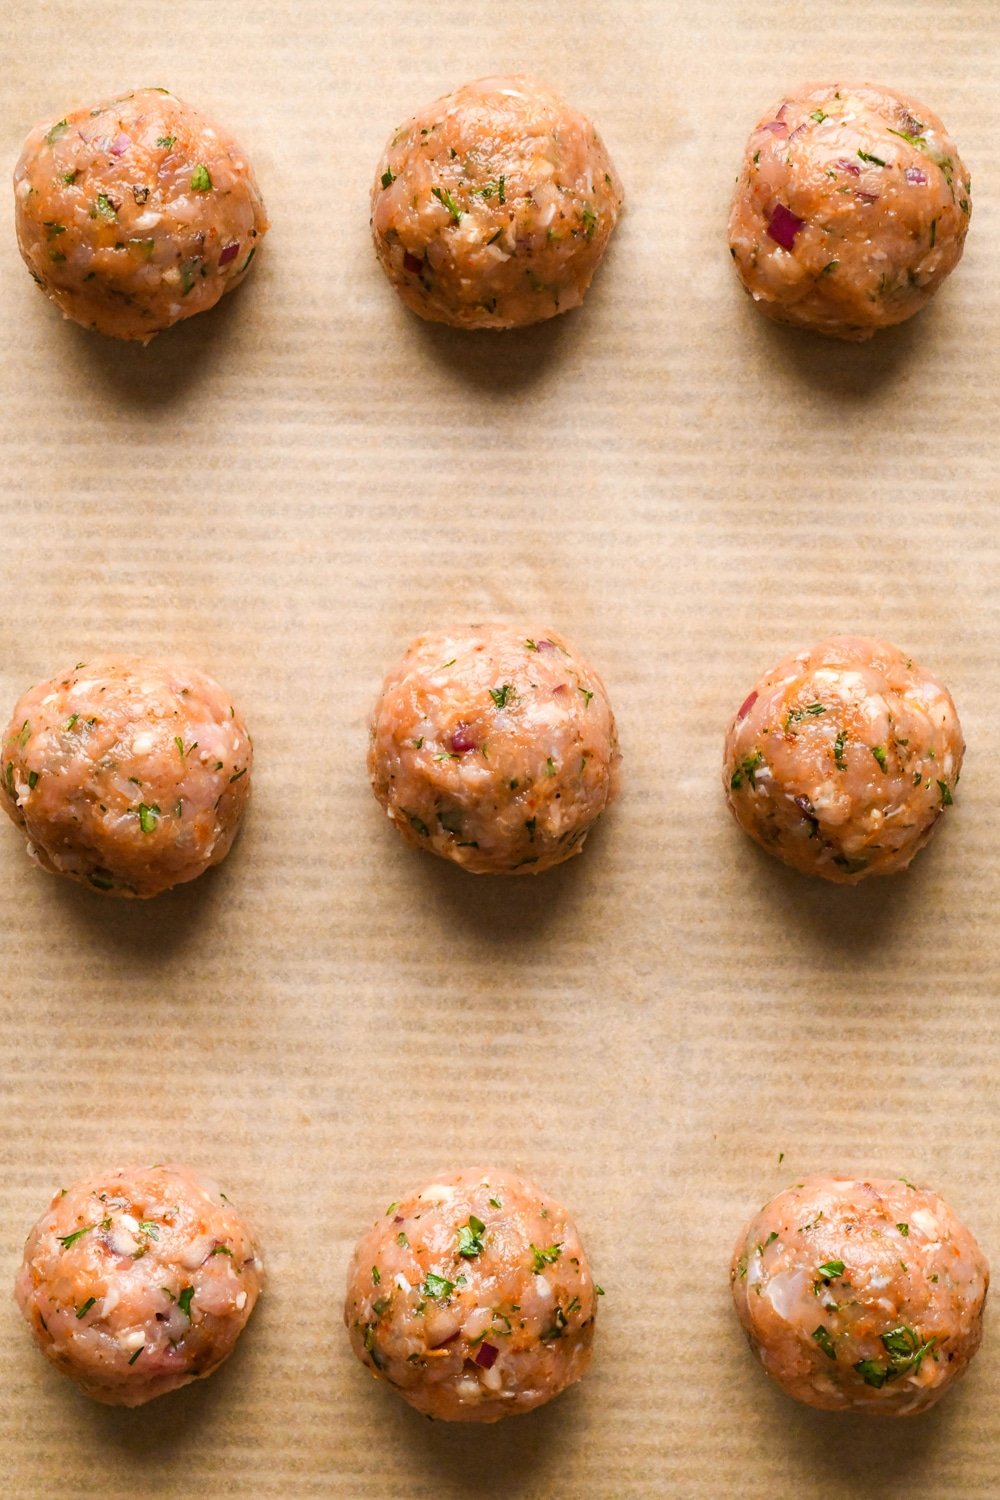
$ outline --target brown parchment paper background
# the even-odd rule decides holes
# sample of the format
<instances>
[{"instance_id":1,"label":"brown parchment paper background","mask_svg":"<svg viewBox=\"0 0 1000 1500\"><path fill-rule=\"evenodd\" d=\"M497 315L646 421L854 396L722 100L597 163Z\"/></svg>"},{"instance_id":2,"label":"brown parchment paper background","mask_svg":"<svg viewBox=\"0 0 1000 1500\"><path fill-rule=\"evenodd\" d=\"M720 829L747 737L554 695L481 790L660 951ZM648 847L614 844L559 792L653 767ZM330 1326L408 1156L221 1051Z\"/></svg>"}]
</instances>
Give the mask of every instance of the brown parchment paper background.
<instances>
[{"instance_id":1,"label":"brown parchment paper background","mask_svg":"<svg viewBox=\"0 0 1000 1500\"><path fill-rule=\"evenodd\" d=\"M1000 13L994 4L915 0L761 3L384 3L16 0L0 12L0 150L5 175L34 120L139 84L165 84L232 127L254 159L274 225L253 276L225 305L139 350L61 323L20 266L8 207L0 240L0 702L4 716L28 684L104 648L187 655L221 678L245 710L257 747L254 802L242 840L219 872L148 905L115 904L33 870L12 827L0 828L0 1484L3 1496L496 1497L986 1497L999 1493L1000 1331L993 1316L971 1375L934 1413L908 1423L870 1423L800 1409L770 1386L747 1354L728 1300L727 1259L744 1215L798 1175L821 1168L896 1172L944 1191L1000 1266L996 1139L998 741L1000 737L997 458ZM603 671L619 715L627 775L623 797L577 862L539 880L479 881L402 847L371 798L364 771L366 716L382 673L412 634L430 624L491 613L525 614L566 631ZM523 1169L572 1206L606 1291L591 1376L545 1411L486 1430L431 1426L355 1365L340 1322L344 1272L353 1240L399 1191L442 1168L493 1160ZM467 78L510 68L546 76L598 121L628 188L629 209L584 309L520 335L465 335L421 325L390 294L369 248L367 190L382 142L407 112ZM942 114L972 171L975 207L965 260L930 311L865 348L840 347L765 325L738 292L723 239L729 197L746 133L786 86L839 74L907 88ZM849 891L807 883L756 852L725 812L718 775L722 728L758 672L787 650L840 628L884 633L941 673L957 699L970 747L954 816L910 874ZM260 1226L271 1284L232 1361L212 1379L133 1413L95 1407L46 1367L8 1296L27 1230L57 1186L107 1161L177 1158L212 1171Z\"/></svg>"}]
</instances>

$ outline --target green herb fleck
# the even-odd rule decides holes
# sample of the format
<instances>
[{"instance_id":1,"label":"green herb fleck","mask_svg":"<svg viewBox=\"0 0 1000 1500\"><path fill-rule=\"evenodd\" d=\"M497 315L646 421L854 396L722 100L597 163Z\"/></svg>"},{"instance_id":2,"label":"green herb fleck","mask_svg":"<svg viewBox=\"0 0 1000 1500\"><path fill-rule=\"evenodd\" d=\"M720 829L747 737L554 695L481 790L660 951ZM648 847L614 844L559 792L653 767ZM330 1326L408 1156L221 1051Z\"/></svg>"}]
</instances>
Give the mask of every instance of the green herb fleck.
<instances>
[{"instance_id":1,"label":"green herb fleck","mask_svg":"<svg viewBox=\"0 0 1000 1500\"><path fill-rule=\"evenodd\" d=\"M562 1246L558 1244L543 1248L539 1248L532 1243L530 1247L532 1255L534 1272L539 1273L544 1269L545 1265L555 1263L559 1258L562 1252Z\"/></svg>"},{"instance_id":2,"label":"green herb fleck","mask_svg":"<svg viewBox=\"0 0 1000 1500\"><path fill-rule=\"evenodd\" d=\"M545 773L547 777L554 777L556 774L556 768L552 757L547 757L546 764Z\"/></svg>"},{"instance_id":3,"label":"green herb fleck","mask_svg":"<svg viewBox=\"0 0 1000 1500\"><path fill-rule=\"evenodd\" d=\"M149 805L141 803L138 809L138 815L141 831L146 834L155 832L157 821L161 815L159 806L155 804Z\"/></svg>"},{"instance_id":4,"label":"green herb fleck","mask_svg":"<svg viewBox=\"0 0 1000 1500\"><path fill-rule=\"evenodd\" d=\"M65 1249L71 1246L84 1235L101 1226L96 1222L73 1232L66 1236L61 1237L57 1237L59 1242Z\"/></svg>"},{"instance_id":5,"label":"green herb fleck","mask_svg":"<svg viewBox=\"0 0 1000 1500\"><path fill-rule=\"evenodd\" d=\"M397 1244L398 1244L402 1247L408 1247L409 1243L408 1238L404 1231L400 1231L396 1237Z\"/></svg>"},{"instance_id":6,"label":"green herb fleck","mask_svg":"<svg viewBox=\"0 0 1000 1500\"><path fill-rule=\"evenodd\" d=\"M588 707L594 696L594 692L578 685L578 691L584 696L585 702L585 706Z\"/></svg>"},{"instance_id":7,"label":"green herb fleck","mask_svg":"<svg viewBox=\"0 0 1000 1500\"><path fill-rule=\"evenodd\" d=\"M517 695L513 684L506 683L499 689L490 689L489 693L496 707L499 709L505 708L510 700L516 699Z\"/></svg>"},{"instance_id":8,"label":"green herb fleck","mask_svg":"<svg viewBox=\"0 0 1000 1500\"><path fill-rule=\"evenodd\" d=\"M870 747L873 756L879 765L883 772L887 772L887 762L886 751L883 746Z\"/></svg>"},{"instance_id":9,"label":"green herb fleck","mask_svg":"<svg viewBox=\"0 0 1000 1500\"><path fill-rule=\"evenodd\" d=\"M380 1285L382 1280L379 1268L373 1264L371 1273L373 1284Z\"/></svg>"},{"instance_id":10,"label":"green herb fleck","mask_svg":"<svg viewBox=\"0 0 1000 1500\"><path fill-rule=\"evenodd\" d=\"M582 211L582 220L584 229L585 237L589 242L593 239L597 224L597 217L593 210L589 204L585 204Z\"/></svg>"},{"instance_id":11,"label":"green herb fleck","mask_svg":"<svg viewBox=\"0 0 1000 1500\"><path fill-rule=\"evenodd\" d=\"M33 790L37 783L39 778L39 773L33 770L28 773L27 781L29 789Z\"/></svg>"},{"instance_id":12,"label":"green herb fleck","mask_svg":"<svg viewBox=\"0 0 1000 1500\"><path fill-rule=\"evenodd\" d=\"M859 158L863 161L882 167L886 167L886 162L882 159L874 155L858 149L857 154Z\"/></svg>"},{"instance_id":13,"label":"green herb fleck","mask_svg":"<svg viewBox=\"0 0 1000 1500\"><path fill-rule=\"evenodd\" d=\"M813 1339L817 1342L825 1355L832 1360L836 1361L836 1354L832 1338L828 1330L822 1324L813 1331L812 1335Z\"/></svg>"},{"instance_id":14,"label":"green herb fleck","mask_svg":"<svg viewBox=\"0 0 1000 1500\"><path fill-rule=\"evenodd\" d=\"M432 190L432 195L447 209L454 223L459 223L462 216L462 211L458 206L448 189L442 189L435 186Z\"/></svg>"},{"instance_id":15,"label":"green herb fleck","mask_svg":"<svg viewBox=\"0 0 1000 1500\"><path fill-rule=\"evenodd\" d=\"M191 187L193 191L204 192L210 190L212 186L212 180L209 172L207 168L204 164L198 164L195 169L191 179Z\"/></svg>"},{"instance_id":16,"label":"green herb fleck","mask_svg":"<svg viewBox=\"0 0 1000 1500\"><path fill-rule=\"evenodd\" d=\"M941 795L941 800L942 806L948 806L953 805L953 795L951 789L945 781L941 780L937 780L937 785Z\"/></svg>"},{"instance_id":17,"label":"green herb fleck","mask_svg":"<svg viewBox=\"0 0 1000 1500\"><path fill-rule=\"evenodd\" d=\"M834 756L836 768L842 771L847 769L847 763L844 757L844 750L847 739L846 731L840 730L837 735L834 745Z\"/></svg>"},{"instance_id":18,"label":"green herb fleck","mask_svg":"<svg viewBox=\"0 0 1000 1500\"><path fill-rule=\"evenodd\" d=\"M449 1297L455 1288L455 1283L432 1272L428 1272L421 1287L422 1295L441 1300Z\"/></svg>"},{"instance_id":19,"label":"green herb fleck","mask_svg":"<svg viewBox=\"0 0 1000 1500\"><path fill-rule=\"evenodd\" d=\"M909 1223L901 1222L896 1224L896 1228L904 1237L908 1237L909 1233Z\"/></svg>"},{"instance_id":20,"label":"green herb fleck","mask_svg":"<svg viewBox=\"0 0 1000 1500\"><path fill-rule=\"evenodd\" d=\"M488 1200L490 1205L498 1210L502 1209L502 1203L498 1198L492 1197Z\"/></svg>"},{"instance_id":21,"label":"green herb fleck","mask_svg":"<svg viewBox=\"0 0 1000 1500\"><path fill-rule=\"evenodd\" d=\"M50 146L65 133L68 128L68 121L64 118L51 127L45 136L45 142Z\"/></svg>"},{"instance_id":22,"label":"green herb fleck","mask_svg":"<svg viewBox=\"0 0 1000 1500\"><path fill-rule=\"evenodd\" d=\"M96 196L94 211L93 209L91 217L101 217L111 221L117 220L117 210L106 194L101 193Z\"/></svg>"},{"instance_id":23,"label":"green herb fleck","mask_svg":"<svg viewBox=\"0 0 1000 1500\"><path fill-rule=\"evenodd\" d=\"M818 1275L824 1278L833 1278L842 1276L845 1269L844 1263L840 1260L831 1260L818 1267Z\"/></svg>"},{"instance_id":24,"label":"green herb fleck","mask_svg":"<svg viewBox=\"0 0 1000 1500\"><path fill-rule=\"evenodd\" d=\"M161 148L170 149L175 143L176 137L172 135L159 137L156 142L156 145Z\"/></svg>"},{"instance_id":25,"label":"green herb fleck","mask_svg":"<svg viewBox=\"0 0 1000 1500\"><path fill-rule=\"evenodd\" d=\"M458 1242L458 1254L464 1258L470 1259L479 1255L484 1250L484 1238L485 1226L482 1220L471 1214L468 1223L459 1227L457 1232Z\"/></svg>"},{"instance_id":26,"label":"green herb fleck","mask_svg":"<svg viewBox=\"0 0 1000 1500\"><path fill-rule=\"evenodd\" d=\"M129 1366L134 1365L146 1346L143 1344L138 1347L128 1361Z\"/></svg>"},{"instance_id":27,"label":"green herb fleck","mask_svg":"<svg viewBox=\"0 0 1000 1500\"><path fill-rule=\"evenodd\" d=\"M245 767L229 777L229 783L231 784L237 781L247 774L247 767Z\"/></svg>"},{"instance_id":28,"label":"green herb fleck","mask_svg":"<svg viewBox=\"0 0 1000 1500\"><path fill-rule=\"evenodd\" d=\"M96 1297L90 1296L81 1307L76 1310L76 1316L78 1320L83 1318L86 1314L96 1303Z\"/></svg>"},{"instance_id":29,"label":"green herb fleck","mask_svg":"<svg viewBox=\"0 0 1000 1500\"><path fill-rule=\"evenodd\" d=\"M830 117L819 108L810 114L809 118L817 123L821 123Z\"/></svg>"},{"instance_id":30,"label":"green herb fleck","mask_svg":"<svg viewBox=\"0 0 1000 1500\"><path fill-rule=\"evenodd\" d=\"M179 1294L177 1298L177 1305L180 1311L191 1320L191 1314L190 1308L194 1290L193 1286L187 1286Z\"/></svg>"},{"instance_id":31,"label":"green herb fleck","mask_svg":"<svg viewBox=\"0 0 1000 1500\"><path fill-rule=\"evenodd\" d=\"M822 715L827 711L824 705L817 702L804 708L791 710L786 717L786 727L795 722L799 722L807 716L816 717Z\"/></svg>"},{"instance_id":32,"label":"green herb fleck","mask_svg":"<svg viewBox=\"0 0 1000 1500\"><path fill-rule=\"evenodd\" d=\"M383 189L388 188L396 179L396 175L392 172L391 168L388 168L381 176L381 185Z\"/></svg>"},{"instance_id":33,"label":"green herb fleck","mask_svg":"<svg viewBox=\"0 0 1000 1500\"><path fill-rule=\"evenodd\" d=\"M730 784L731 789L736 790L740 788L745 776L752 790L756 786L755 777L757 771L764 760L762 752L758 749L750 755L742 759L731 777Z\"/></svg>"}]
</instances>

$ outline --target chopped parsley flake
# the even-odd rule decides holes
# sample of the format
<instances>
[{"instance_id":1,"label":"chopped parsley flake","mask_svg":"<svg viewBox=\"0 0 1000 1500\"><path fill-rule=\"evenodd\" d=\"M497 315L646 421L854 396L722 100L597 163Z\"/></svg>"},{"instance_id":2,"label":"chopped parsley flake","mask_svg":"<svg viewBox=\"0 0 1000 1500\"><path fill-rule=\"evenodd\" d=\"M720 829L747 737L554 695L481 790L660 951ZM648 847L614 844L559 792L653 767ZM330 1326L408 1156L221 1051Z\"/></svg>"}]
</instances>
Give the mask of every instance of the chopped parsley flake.
<instances>
[{"instance_id":1,"label":"chopped parsley flake","mask_svg":"<svg viewBox=\"0 0 1000 1500\"><path fill-rule=\"evenodd\" d=\"M388 188L396 179L396 175L392 172L391 168L388 168L381 176L381 185L383 189Z\"/></svg>"},{"instance_id":2,"label":"chopped parsley flake","mask_svg":"<svg viewBox=\"0 0 1000 1500\"><path fill-rule=\"evenodd\" d=\"M883 772L887 772L887 760L886 751L883 746L875 746L871 748L871 753L879 765Z\"/></svg>"},{"instance_id":3,"label":"chopped parsley flake","mask_svg":"<svg viewBox=\"0 0 1000 1500\"><path fill-rule=\"evenodd\" d=\"M190 1307L194 1291L193 1286L187 1286L179 1294L177 1298L177 1305L180 1311L187 1316L190 1321L191 1315Z\"/></svg>"},{"instance_id":4,"label":"chopped parsley flake","mask_svg":"<svg viewBox=\"0 0 1000 1500\"><path fill-rule=\"evenodd\" d=\"M582 211L582 219L585 237L589 242L593 239L597 224L597 217L592 208L589 204L585 204Z\"/></svg>"},{"instance_id":5,"label":"chopped parsley flake","mask_svg":"<svg viewBox=\"0 0 1000 1500\"><path fill-rule=\"evenodd\" d=\"M457 1232L458 1242L458 1254L467 1259L476 1257L483 1251L485 1226L482 1220L471 1214L468 1223L459 1227Z\"/></svg>"},{"instance_id":6,"label":"chopped parsley flake","mask_svg":"<svg viewBox=\"0 0 1000 1500\"><path fill-rule=\"evenodd\" d=\"M513 684L505 683L501 688L488 690L495 705L498 709L502 709L506 707L509 701L516 699L517 695Z\"/></svg>"},{"instance_id":7,"label":"chopped parsley flake","mask_svg":"<svg viewBox=\"0 0 1000 1500\"><path fill-rule=\"evenodd\" d=\"M840 1260L831 1260L818 1267L818 1275L826 1279L839 1277L843 1275L845 1268L844 1262Z\"/></svg>"},{"instance_id":8,"label":"chopped parsley flake","mask_svg":"<svg viewBox=\"0 0 1000 1500\"><path fill-rule=\"evenodd\" d=\"M819 108L810 114L809 118L817 123L821 123L830 117Z\"/></svg>"},{"instance_id":9,"label":"chopped parsley flake","mask_svg":"<svg viewBox=\"0 0 1000 1500\"><path fill-rule=\"evenodd\" d=\"M847 763L844 757L844 750L847 739L846 731L842 730L838 732L834 745L834 758L837 769L842 771L847 769Z\"/></svg>"},{"instance_id":10,"label":"chopped parsley flake","mask_svg":"<svg viewBox=\"0 0 1000 1500\"><path fill-rule=\"evenodd\" d=\"M541 1272L547 1264L552 1264L556 1262L562 1253L562 1245L555 1244L541 1249L532 1243L530 1247L533 1260L533 1267L536 1273Z\"/></svg>"},{"instance_id":11,"label":"chopped parsley flake","mask_svg":"<svg viewBox=\"0 0 1000 1500\"><path fill-rule=\"evenodd\" d=\"M382 1280L379 1268L373 1264L371 1272L373 1284L380 1285Z\"/></svg>"},{"instance_id":12,"label":"chopped parsley flake","mask_svg":"<svg viewBox=\"0 0 1000 1500\"><path fill-rule=\"evenodd\" d=\"M85 1301L81 1307L76 1310L76 1316L78 1320L83 1318L86 1314L96 1303L96 1298L92 1296Z\"/></svg>"},{"instance_id":13,"label":"chopped parsley flake","mask_svg":"<svg viewBox=\"0 0 1000 1500\"><path fill-rule=\"evenodd\" d=\"M745 777L752 790L756 786L755 778L756 772L764 760L762 752L758 748L750 755L743 758L732 775L730 782L731 789L736 790L740 788Z\"/></svg>"},{"instance_id":14,"label":"chopped parsley flake","mask_svg":"<svg viewBox=\"0 0 1000 1500\"><path fill-rule=\"evenodd\" d=\"M937 785L941 794L941 798L942 806L952 806L954 801L951 789L946 782L942 780L938 780Z\"/></svg>"},{"instance_id":15,"label":"chopped parsley flake","mask_svg":"<svg viewBox=\"0 0 1000 1500\"><path fill-rule=\"evenodd\" d=\"M195 168L191 180L191 187L193 191L204 192L210 190L212 186L212 180L209 172L207 168L204 164L198 164Z\"/></svg>"},{"instance_id":16,"label":"chopped parsley flake","mask_svg":"<svg viewBox=\"0 0 1000 1500\"><path fill-rule=\"evenodd\" d=\"M896 1228L904 1237L908 1237L909 1233L909 1223L901 1222L896 1224Z\"/></svg>"},{"instance_id":17,"label":"chopped parsley flake","mask_svg":"<svg viewBox=\"0 0 1000 1500\"><path fill-rule=\"evenodd\" d=\"M432 1272L428 1272L420 1289L422 1295L439 1300L449 1297L455 1288L455 1283Z\"/></svg>"},{"instance_id":18,"label":"chopped parsley flake","mask_svg":"<svg viewBox=\"0 0 1000 1500\"><path fill-rule=\"evenodd\" d=\"M832 1338L829 1332L825 1326L820 1325L813 1331L812 1336L827 1357L832 1360L836 1361L836 1354Z\"/></svg>"},{"instance_id":19,"label":"chopped parsley flake","mask_svg":"<svg viewBox=\"0 0 1000 1500\"><path fill-rule=\"evenodd\" d=\"M96 196L94 211L93 209L91 217L101 217L111 221L117 220L117 210L106 194L101 193Z\"/></svg>"},{"instance_id":20,"label":"chopped parsley flake","mask_svg":"<svg viewBox=\"0 0 1000 1500\"><path fill-rule=\"evenodd\" d=\"M858 149L857 156L863 161L882 167L886 167L886 162L882 159L874 155Z\"/></svg>"},{"instance_id":21,"label":"chopped parsley flake","mask_svg":"<svg viewBox=\"0 0 1000 1500\"><path fill-rule=\"evenodd\" d=\"M816 717L823 714L827 711L824 705L817 702L809 705L805 708L790 710L785 721L786 727L793 723L799 722L807 716Z\"/></svg>"},{"instance_id":22,"label":"chopped parsley flake","mask_svg":"<svg viewBox=\"0 0 1000 1500\"><path fill-rule=\"evenodd\" d=\"M172 147L176 141L176 137L172 135L164 136L157 139L156 144L159 147L168 149Z\"/></svg>"}]
</instances>

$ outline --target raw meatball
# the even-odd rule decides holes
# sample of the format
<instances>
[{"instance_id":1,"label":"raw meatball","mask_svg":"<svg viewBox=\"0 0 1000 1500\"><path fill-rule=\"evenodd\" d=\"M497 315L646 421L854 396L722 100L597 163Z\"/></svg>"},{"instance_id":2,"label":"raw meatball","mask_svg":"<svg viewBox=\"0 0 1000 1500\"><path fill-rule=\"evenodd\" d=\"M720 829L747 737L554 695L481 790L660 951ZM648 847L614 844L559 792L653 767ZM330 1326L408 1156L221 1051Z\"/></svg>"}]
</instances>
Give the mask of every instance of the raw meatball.
<instances>
[{"instance_id":1,"label":"raw meatball","mask_svg":"<svg viewBox=\"0 0 1000 1500\"><path fill-rule=\"evenodd\" d=\"M971 1233L936 1193L900 1180L814 1176L777 1196L749 1222L737 1243L730 1273L737 1314L764 1369L788 1394L812 1407L894 1416L909 1415L931 1407L965 1369L979 1345L989 1274L987 1263Z\"/></svg>"},{"instance_id":2,"label":"raw meatball","mask_svg":"<svg viewBox=\"0 0 1000 1500\"><path fill-rule=\"evenodd\" d=\"M578 853L591 827L616 794L620 759L614 717L601 679L561 636L535 627L492 623L419 636L385 681L373 715L368 765L375 794L406 841L452 860L473 873L539 873Z\"/></svg>"},{"instance_id":3,"label":"raw meatball","mask_svg":"<svg viewBox=\"0 0 1000 1500\"><path fill-rule=\"evenodd\" d=\"M236 835L249 797L253 748L242 719L219 684L195 669L123 656L88 661L28 691L17 703L2 740L3 781L0 804L28 836L28 852L43 868L119 896L148 898L196 876L225 857Z\"/></svg>"},{"instance_id":4,"label":"raw meatball","mask_svg":"<svg viewBox=\"0 0 1000 1500\"><path fill-rule=\"evenodd\" d=\"M38 1345L55 1366L99 1402L133 1407L213 1372L230 1354L257 1301L263 1285L263 1266L255 1239L247 1225L214 1183L183 1166L127 1167L92 1176L57 1194L29 1234L14 1294Z\"/></svg>"},{"instance_id":5,"label":"raw meatball","mask_svg":"<svg viewBox=\"0 0 1000 1500\"><path fill-rule=\"evenodd\" d=\"M623 186L593 124L547 87L522 76L485 78L468 84L425 108L392 135L379 165L372 191L372 225L378 256L389 279L409 307L425 319L470 328L508 328L535 323L579 305L602 258L623 202Z\"/></svg>"},{"instance_id":6,"label":"raw meatball","mask_svg":"<svg viewBox=\"0 0 1000 1500\"><path fill-rule=\"evenodd\" d=\"M467 1171L444 1177L391 1205L357 1245L349 1268L345 1319L356 1356L419 1411L443 1420L489 1422L542 1405L583 1376L591 1359L597 1289L576 1229L564 1209L525 1180L504 1171Z\"/></svg>"},{"instance_id":7,"label":"raw meatball","mask_svg":"<svg viewBox=\"0 0 1000 1500\"><path fill-rule=\"evenodd\" d=\"M808 85L763 117L748 142L729 222L730 247L740 279L761 310L771 318L849 340L862 341L881 328L904 321L922 308L960 260L971 213L970 178L940 119L922 105L880 85Z\"/></svg>"},{"instance_id":8,"label":"raw meatball","mask_svg":"<svg viewBox=\"0 0 1000 1500\"><path fill-rule=\"evenodd\" d=\"M943 810L952 804L966 747L952 697L938 680L895 647L875 638L840 636L784 659L758 682L737 713L725 739L724 782L730 805L741 827L773 855L802 872L846 884L904 869L928 840Z\"/></svg>"},{"instance_id":9,"label":"raw meatball","mask_svg":"<svg viewBox=\"0 0 1000 1500\"><path fill-rule=\"evenodd\" d=\"M240 147L228 134L164 89L142 89L38 126L28 136L14 174L16 225L20 251L36 282L68 319L117 338L147 342L161 330L212 306L244 278L268 223L254 175Z\"/></svg>"}]
</instances>

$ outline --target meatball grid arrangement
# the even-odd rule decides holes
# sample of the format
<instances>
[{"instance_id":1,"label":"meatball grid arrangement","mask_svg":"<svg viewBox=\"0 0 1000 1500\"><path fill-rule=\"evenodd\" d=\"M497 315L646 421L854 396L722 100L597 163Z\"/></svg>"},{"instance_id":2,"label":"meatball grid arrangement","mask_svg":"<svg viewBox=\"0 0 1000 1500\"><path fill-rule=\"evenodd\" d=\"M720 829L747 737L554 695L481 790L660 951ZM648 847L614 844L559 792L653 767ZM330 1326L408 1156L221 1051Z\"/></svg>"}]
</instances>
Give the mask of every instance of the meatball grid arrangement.
<instances>
[{"instance_id":1,"label":"meatball grid arrangement","mask_svg":"<svg viewBox=\"0 0 1000 1500\"><path fill-rule=\"evenodd\" d=\"M398 667L388 674L372 717L368 765L374 792L402 837L475 873L536 874L580 853L590 828L617 794L620 758L615 720L601 678L561 635L526 625L496 623L422 635L412 642Z\"/></svg>"},{"instance_id":2,"label":"meatball grid arrangement","mask_svg":"<svg viewBox=\"0 0 1000 1500\"><path fill-rule=\"evenodd\" d=\"M230 1354L262 1291L264 1272L260 1252L251 1230L217 1186L184 1166L125 1167L97 1174L59 1192L29 1234L14 1296L42 1353L88 1395L103 1403L134 1407L212 1373Z\"/></svg>"},{"instance_id":3,"label":"meatball grid arrangement","mask_svg":"<svg viewBox=\"0 0 1000 1500\"><path fill-rule=\"evenodd\" d=\"M989 1278L988 1264L971 1233L936 1193L901 1180L816 1176L781 1193L752 1218L737 1241L730 1273L735 1308L752 1348L768 1375L790 1395L811 1407L904 1417L930 1408L964 1372L979 1346Z\"/></svg>"},{"instance_id":4,"label":"meatball grid arrangement","mask_svg":"<svg viewBox=\"0 0 1000 1500\"><path fill-rule=\"evenodd\" d=\"M246 276L269 222L247 157L231 136L163 88L146 88L39 125L28 135L14 173L16 229L21 253L35 281L68 319L115 338L147 342L158 332L211 307Z\"/></svg>"},{"instance_id":5,"label":"meatball grid arrangement","mask_svg":"<svg viewBox=\"0 0 1000 1500\"><path fill-rule=\"evenodd\" d=\"M738 275L758 308L770 318L848 340L866 340L879 329L902 322L924 307L961 258L971 213L971 180L939 117L924 106L884 86L830 84L805 87L760 119L747 145L729 221L730 249Z\"/></svg>"},{"instance_id":6,"label":"meatball grid arrangement","mask_svg":"<svg viewBox=\"0 0 1000 1500\"><path fill-rule=\"evenodd\" d=\"M466 328L506 329L535 323L580 305L603 256L623 203L623 186L593 124L545 85L523 77L490 77L472 82L428 106L393 134L378 166L372 193L372 228L379 261L402 300L422 318Z\"/></svg>"},{"instance_id":7,"label":"meatball grid arrangement","mask_svg":"<svg viewBox=\"0 0 1000 1500\"><path fill-rule=\"evenodd\" d=\"M757 683L732 721L725 741L724 786L739 825L766 850L803 873L846 884L904 869L929 839L943 812L953 804L965 748L955 706L943 684L895 647L871 637L833 637L783 660Z\"/></svg>"},{"instance_id":8,"label":"meatball grid arrangement","mask_svg":"<svg viewBox=\"0 0 1000 1500\"><path fill-rule=\"evenodd\" d=\"M194 878L225 858L237 833L249 798L253 753L246 726L225 690L197 669L123 656L76 663L76 667L30 690L18 701L2 739L2 806L27 835L29 854L44 868L115 896L147 898Z\"/></svg>"},{"instance_id":9,"label":"meatball grid arrangement","mask_svg":"<svg viewBox=\"0 0 1000 1500\"><path fill-rule=\"evenodd\" d=\"M403 840L475 874L538 875L576 856L619 790L621 756L614 714L601 676L563 636L535 622L492 621L420 634L385 678L370 720L367 766L374 795ZM343 1318L357 1360L422 1415L447 1422L490 1423L540 1407L581 1379L591 1363L599 1287L567 1209L513 1171L480 1168L447 1173L392 1203L356 1245L349 1266ZM378 262L402 302L422 319L465 330L517 330L581 305L624 210L624 186L593 123L544 83L516 74L475 79L418 111L388 139L370 193L370 225ZM779 1388L809 1407L887 1417L924 1413L965 1373L980 1344L990 1269L974 1237L940 1195L899 1178L811 1176L780 1193L745 1225L729 1273L736 1312L756 1359ZM941 120L923 104L880 84L805 84L760 118L747 143L728 223L728 246L739 280L763 316L829 337L860 343L922 310L961 259L972 212L971 179ZM113 655L80 662L22 695L0 740L0 801L39 866L106 895L145 900L196 878L229 854L249 802L254 750L242 716L220 684L188 665ZM251 165L232 136L164 88L145 88L47 120L28 134L14 173L15 235L32 278L65 318L115 339L142 342L214 305L246 277L270 225ZM954 802L966 748L955 705L943 683L895 646L871 636L833 636L781 660L746 696L725 737L723 787L736 822L764 849L797 871L845 886L906 869ZM103 1170L57 1193L28 1235L14 1296L40 1351L88 1397L134 1408L213 1372L231 1353L265 1285L257 1237L217 1185L182 1165Z\"/></svg>"},{"instance_id":10,"label":"meatball grid arrangement","mask_svg":"<svg viewBox=\"0 0 1000 1500\"><path fill-rule=\"evenodd\" d=\"M541 1406L583 1376L590 1362L598 1294L579 1235L566 1210L532 1184L508 1172L471 1170L441 1178L393 1203L356 1246L348 1274L345 1320L356 1357L419 1411L442 1420L491 1422Z\"/></svg>"}]
</instances>

